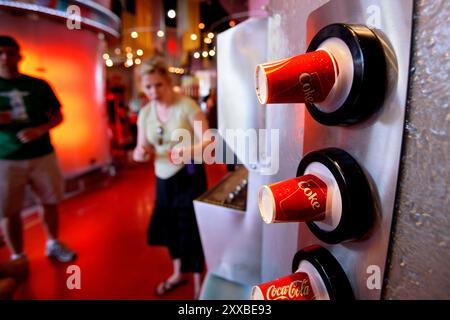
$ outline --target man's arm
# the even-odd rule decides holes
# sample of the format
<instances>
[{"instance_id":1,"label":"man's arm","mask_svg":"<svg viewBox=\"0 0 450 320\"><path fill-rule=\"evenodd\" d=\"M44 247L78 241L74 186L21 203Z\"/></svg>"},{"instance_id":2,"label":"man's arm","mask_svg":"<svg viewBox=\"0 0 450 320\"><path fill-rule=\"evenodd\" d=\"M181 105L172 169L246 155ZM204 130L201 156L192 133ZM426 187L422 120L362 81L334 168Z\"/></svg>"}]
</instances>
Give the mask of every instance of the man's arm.
<instances>
[{"instance_id":1,"label":"man's arm","mask_svg":"<svg viewBox=\"0 0 450 320\"><path fill-rule=\"evenodd\" d=\"M47 113L49 121L41 125L34 127L24 129L20 131L17 135L18 139L23 143L27 143L35 140L43 136L53 128L59 125L63 121L63 117L62 112L58 111L51 113L52 112Z\"/></svg>"}]
</instances>

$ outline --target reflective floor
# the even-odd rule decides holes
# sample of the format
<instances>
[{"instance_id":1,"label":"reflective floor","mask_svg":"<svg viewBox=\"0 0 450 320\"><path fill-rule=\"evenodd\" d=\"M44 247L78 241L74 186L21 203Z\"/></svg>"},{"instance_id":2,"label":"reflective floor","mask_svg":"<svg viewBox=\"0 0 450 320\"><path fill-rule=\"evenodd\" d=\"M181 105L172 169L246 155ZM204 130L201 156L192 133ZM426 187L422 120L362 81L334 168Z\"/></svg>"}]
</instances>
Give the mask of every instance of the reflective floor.
<instances>
[{"instance_id":1,"label":"reflective floor","mask_svg":"<svg viewBox=\"0 0 450 320\"><path fill-rule=\"evenodd\" d=\"M78 252L78 258L73 264L79 266L81 271L81 289L68 290L66 282L70 275L66 271L69 265L49 261L44 255L45 236L43 226L35 214L25 220L25 249L30 261L30 274L28 280L20 286L15 295L15 299L160 299L153 294L156 284L169 275L172 268L168 251L162 247L150 247L146 245L146 229L152 212L155 187L153 169L146 164L120 171L118 175L99 187L64 201L61 207L61 239ZM181 287L165 296L164 299L191 299L193 295L193 286L191 281L185 286ZM208 184L213 186L226 172L226 166L216 165L207 168ZM9 251L3 246L0 250L0 262L9 258Z\"/></svg>"}]
</instances>

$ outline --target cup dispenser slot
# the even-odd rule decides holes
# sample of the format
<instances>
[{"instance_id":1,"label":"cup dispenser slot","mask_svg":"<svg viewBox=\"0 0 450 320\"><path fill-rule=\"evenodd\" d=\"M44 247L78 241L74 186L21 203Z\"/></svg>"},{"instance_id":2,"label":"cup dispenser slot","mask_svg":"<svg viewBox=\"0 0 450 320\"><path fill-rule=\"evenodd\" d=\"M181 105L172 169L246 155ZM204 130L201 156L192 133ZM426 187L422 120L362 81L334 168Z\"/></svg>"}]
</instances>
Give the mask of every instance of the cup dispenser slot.
<instances>
[{"instance_id":1,"label":"cup dispenser slot","mask_svg":"<svg viewBox=\"0 0 450 320\"><path fill-rule=\"evenodd\" d=\"M285 59L258 65L255 78L257 96L260 104L287 103L304 103L312 117L321 124L328 125L348 125L364 120L376 111L382 105L386 89L386 61L383 46L377 35L366 26L340 23L335 23L322 28L311 41L306 53Z\"/></svg>"},{"instance_id":2,"label":"cup dispenser slot","mask_svg":"<svg viewBox=\"0 0 450 320\"><path fill-rule=\"evenodd\" d=\"M354 300L354 295L350 283L343 269L333 255L326 249L317 245L313 245L305 248L297 252L293 258L292 269L292 274L261 284L253 286L251 296L253 300L335 300L339 301L344 300Z\"/></svg>"},{"instance_id":3,"label":"cup dispenser slot","mask_svg":"<svg viewBox=\"0 0 450 320\"><path fill-rule=\"evenodd\" d=\"M319 239L327 243L333 244L358 239L365 235L373 224L374 218L374 210L371 189L363 171L354 158L346 152L337 148L328 148L308 153L302 160L298 167L296 178L283 181L268 185L263 185L259 190L259 205L261 216L266 223L283 222L306 222L312 233Z\"/></svg>"}]
</instances>

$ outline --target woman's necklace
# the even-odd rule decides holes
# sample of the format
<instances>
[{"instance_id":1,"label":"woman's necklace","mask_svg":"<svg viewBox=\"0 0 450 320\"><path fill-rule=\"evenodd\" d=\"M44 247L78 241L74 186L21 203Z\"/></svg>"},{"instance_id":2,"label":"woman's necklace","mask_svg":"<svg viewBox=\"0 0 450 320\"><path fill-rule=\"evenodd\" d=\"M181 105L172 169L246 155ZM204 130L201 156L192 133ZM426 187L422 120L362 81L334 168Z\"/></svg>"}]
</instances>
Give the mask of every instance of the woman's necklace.
<instances>
[{"instance_id":1,"label":"woman's necklace","mask_svg":"<svg viewBox=\"0 0 450 320\"><path fill-rule=\"evenodd\" d=\"M158 145L162 145L164 143L165 125L169 119L171 112L171 107L165 106L161 106L161 105L157 103L156 106L156 116L158 121L158 125L156 133L157 133L158 141Z\"/></svg>"}]
</instances>

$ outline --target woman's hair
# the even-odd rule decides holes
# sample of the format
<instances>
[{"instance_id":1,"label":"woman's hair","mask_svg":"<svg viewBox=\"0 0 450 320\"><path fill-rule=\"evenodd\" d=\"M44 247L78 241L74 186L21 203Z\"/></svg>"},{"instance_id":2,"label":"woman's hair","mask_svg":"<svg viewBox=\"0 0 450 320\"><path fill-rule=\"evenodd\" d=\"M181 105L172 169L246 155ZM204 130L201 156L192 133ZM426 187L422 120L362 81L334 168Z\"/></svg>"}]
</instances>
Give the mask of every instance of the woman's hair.
<instances>
[{"instance_id":1,"label":"woman's hair","mask_svg":"<svg viewBox=\"0 0 450 320\"><path fill-rule=\"evenodd\" d=\"M141 66L140 71L141 76L143 76L149 74L159 74L159 75L168 79L172 79L168 70L168 66L164 59L161 57L157 56L148 59L143 62Z\"/></svg>"}]
</instances>

